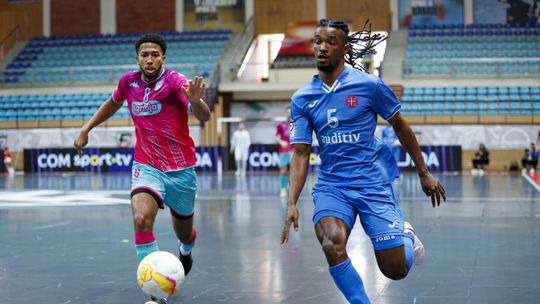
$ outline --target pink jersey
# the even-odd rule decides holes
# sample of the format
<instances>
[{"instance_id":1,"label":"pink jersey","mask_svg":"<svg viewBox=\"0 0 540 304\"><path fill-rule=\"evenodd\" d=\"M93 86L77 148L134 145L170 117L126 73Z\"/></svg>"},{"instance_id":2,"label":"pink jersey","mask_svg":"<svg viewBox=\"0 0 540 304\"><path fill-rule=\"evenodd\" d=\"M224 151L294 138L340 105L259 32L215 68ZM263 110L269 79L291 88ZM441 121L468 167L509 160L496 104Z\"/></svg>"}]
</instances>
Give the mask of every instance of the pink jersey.
<instances>
[{"instance_id":1,"label":"pink jersey","mask_svg":"<svg viewBox=\"0 0 540 304\"><path fill-rule=\"evenodd\" d=\"M294 151L294 147L290 144L290 133L289 124L286 122L280 122L277 127L276 132L276 136L277 134L280 138L280 139L285 141L288 143L287 148L283 148L280 144L279 149L279 153L290 153Z\"/></svg>"},{"instance_id":2,"label":"pink jersey","mask_svg":"<svg viewBox=\"0 0 540 304\"><path fill-rule=\"evenodd\" d=\"M120 80L117 88L113 94L113 102L122 103L127 100L129 109L135 125L136 140L134 160L140 163L149 165L161 171L170 171L195 166L196 161L194 140L189 136L188 119L188 102L180 87L189 87L188 80L184 75L177 72L164 69L159 77L151 82L147 82L142 79L140 70L126 73Z\"/></svg>"}]
</instances>

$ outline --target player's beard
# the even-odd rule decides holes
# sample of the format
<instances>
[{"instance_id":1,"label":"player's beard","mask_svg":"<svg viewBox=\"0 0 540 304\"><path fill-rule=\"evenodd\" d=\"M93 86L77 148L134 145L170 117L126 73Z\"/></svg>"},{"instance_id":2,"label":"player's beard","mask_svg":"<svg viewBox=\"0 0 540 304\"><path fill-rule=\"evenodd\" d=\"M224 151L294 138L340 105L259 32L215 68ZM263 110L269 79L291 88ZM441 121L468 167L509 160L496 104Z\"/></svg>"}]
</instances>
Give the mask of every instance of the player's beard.
<instances>
[{"instance_id":1,"label":"player's beard","mask_svg":"<svg viewBox=\"0 0 540 304\"><path fill-rule=\"evenodd\" d=\"M160 65L159 69L157 68L154 70L157 71L153 76L148 74L144 68L140 66L139 67L141 71L145 77L146 78L150 81L154 80L155 79L160 75L162 71L162 67Z\"/></svg>"},{"instance_id":2,"label":"player's beard","mask_svg":"<svg viewBox=\"0 0 540 304\"><path fill-rule=\"evenodd\" d=\"M333 71L337 68L337 65L327 64L321 64L317 63L317 67L318 71L325 72L325 73L329 73Z\"/></svg>"}]
</instances>

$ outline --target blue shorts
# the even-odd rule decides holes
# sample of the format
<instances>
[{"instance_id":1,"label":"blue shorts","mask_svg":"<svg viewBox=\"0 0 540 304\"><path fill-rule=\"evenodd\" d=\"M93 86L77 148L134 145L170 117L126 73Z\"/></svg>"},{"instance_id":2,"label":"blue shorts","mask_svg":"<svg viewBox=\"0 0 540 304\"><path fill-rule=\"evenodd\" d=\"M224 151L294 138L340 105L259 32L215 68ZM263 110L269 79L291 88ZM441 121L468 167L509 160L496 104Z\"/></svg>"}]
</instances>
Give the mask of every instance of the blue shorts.
<instances>
[{"instance_id":1,"label":"blue shorts","mask_svg":"<svg viewBox=\"0 0 540 304\"><path fill-rule=\"evenodd\" d=\"M178 218L192 218L194 211L194 204L197 187L197 181L194 167L192 167L180 170L163 172L150 166L134 162L132 169L132 179L131 196L141 192L147 193L153 196L160 208L164 208L164 204L170 207Z\"/></svg>"},{"instance_id":2,"label":"blue shorts","mask_svg":"<svg viewBox=\"0 0 540 304\"><path fill-rule=\"evenodd\" d=\"M349 227L352 230L358 214L362 226L367 235L371 238L372 243L375 250L380 250L398 247L404 244L403 237L404 221L402 213L394 193L392 186L389 184L362 188L349 188L326 186L316 186L313 191L314 202L315 206L313 220L316 225L320 219L324 217L335 217L344 221Z\"/></svg>"},{"instance_id":3,"label":"blue shorts","mask_svg":"<svg viewBox=\"0 0 540 304\"><path fill-rule=\"evenodd\" d=\"M282 167L286 167L290 164L292 157L292 153L280 153L279 155L280 159L279 166Z\"/></svg>"}]
</instances>

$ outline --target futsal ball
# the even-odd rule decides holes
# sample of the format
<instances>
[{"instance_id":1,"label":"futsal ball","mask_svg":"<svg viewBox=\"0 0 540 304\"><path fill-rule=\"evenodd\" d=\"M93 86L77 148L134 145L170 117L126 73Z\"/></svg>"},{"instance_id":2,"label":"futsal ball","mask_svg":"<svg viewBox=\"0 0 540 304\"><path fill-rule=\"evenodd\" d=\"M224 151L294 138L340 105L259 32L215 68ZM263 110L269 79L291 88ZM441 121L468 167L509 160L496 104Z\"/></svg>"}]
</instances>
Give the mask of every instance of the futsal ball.
<instances>
[{"instance_id":1,"label":"futsal ball","mask_svg":"<svg viewBox=\"0 0 540 304\"><path fill-rule=\"evenodd\" d=\"M148 295L161 299L174 295L180 288L185 278L184 270L182 265L177 256L165 251L156 251L146 256L140 263L137 270L137 282L142 291Z\"/></svg>"}]
</instances>

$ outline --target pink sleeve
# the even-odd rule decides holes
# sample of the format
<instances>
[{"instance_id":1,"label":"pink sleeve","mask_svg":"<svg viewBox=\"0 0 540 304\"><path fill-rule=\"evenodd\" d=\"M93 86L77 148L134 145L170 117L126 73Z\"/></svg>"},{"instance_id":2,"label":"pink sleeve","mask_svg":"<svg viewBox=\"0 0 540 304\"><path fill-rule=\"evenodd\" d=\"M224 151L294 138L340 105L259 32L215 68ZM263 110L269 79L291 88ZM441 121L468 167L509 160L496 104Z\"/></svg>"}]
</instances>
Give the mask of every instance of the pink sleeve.
<instances>
[{"instance_id":1,"label":"pink sleeve","mask_svg":"<svg viewBox=\"0 0 540 304\"><path fill-rule=\"evenodd\" d=\"M176 92L178 99L186 106L187 106L189 102L185 96L181 88L182 87L189 88L189 85L187 77L177 72L173 72L171 75L171 81L173 88Z\"/></svg>"},{"instance_id":2,"label":"pink sleeve","mask_svg":"<svg viewBox=\"0 0 540 304\"><path fill-rule=\"evenodd\" d=\"M277 126L275 135L280 135L281 137L282 131L281 124L281 123L277 125L279 126Z\"/></svg>"},{"instance_id":3,"label":"pink sleeve","mask_svg":"<svg viewBox=\"0 0 540 304\"><path fill-rule=\"evenodd\" d=\"M123 74L125 75L120 79L117 87L113 93L112 98L114 103L121 104L125 101L126 98L125 93L125 85L127 81L127 74Z\"/></svg>"}]
</instances>

